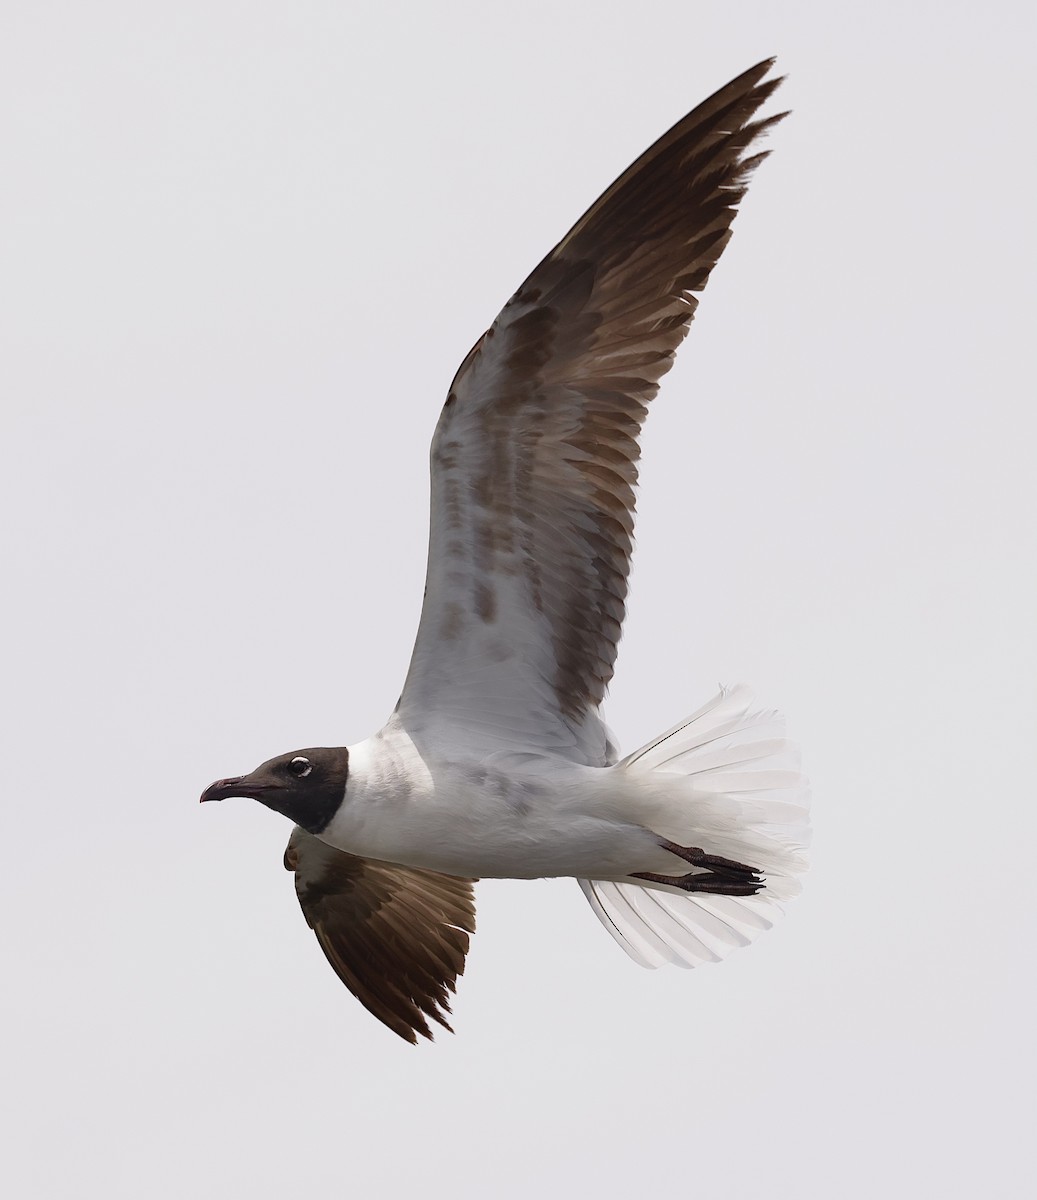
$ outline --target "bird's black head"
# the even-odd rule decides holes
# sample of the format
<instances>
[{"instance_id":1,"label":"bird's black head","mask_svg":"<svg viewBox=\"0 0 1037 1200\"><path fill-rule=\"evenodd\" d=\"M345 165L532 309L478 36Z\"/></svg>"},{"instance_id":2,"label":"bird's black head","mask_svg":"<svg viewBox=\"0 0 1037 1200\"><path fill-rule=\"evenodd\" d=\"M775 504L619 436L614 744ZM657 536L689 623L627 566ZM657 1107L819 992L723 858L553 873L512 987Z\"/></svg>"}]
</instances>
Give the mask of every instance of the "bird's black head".
<instances>
[{"instance_id":1,"label":"bird's black head","mask_svg":"<svg viewBox=\"0 0 1037 1200\"><path fill-rule=\"evenodd\" d=\"M249 797L282 814L312 834L318 834L326 828L343 799L348 775L348 749L343 748L314 748L292 752L267 761L249 775L219 780L208 787L201 795L201 801L220 800L231 797Z\"/></svg>"}]
</instances>

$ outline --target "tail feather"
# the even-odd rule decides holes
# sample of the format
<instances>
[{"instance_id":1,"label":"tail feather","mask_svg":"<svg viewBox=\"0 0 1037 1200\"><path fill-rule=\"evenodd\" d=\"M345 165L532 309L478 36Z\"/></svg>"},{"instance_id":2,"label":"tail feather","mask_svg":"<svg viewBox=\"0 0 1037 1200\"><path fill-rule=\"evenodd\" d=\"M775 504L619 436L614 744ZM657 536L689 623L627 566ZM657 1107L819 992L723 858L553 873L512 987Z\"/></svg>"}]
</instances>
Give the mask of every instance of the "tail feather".
<instances>
[{"instance_id":1,"label":"tail feather","mask_svg":"<svg viewBox=\"0 0 1037 1200\"><path fill-rule=\"evenodd\" d=\"M622 761L617 769L669 777L672 785L660 790L667 796L650 828L681 845L700 845L708 852L753 865L765 875L765 888L755 896L740 897L688 892L661 884L620 880L580 880L580 885L597 916L630 957L645 967L657 967L669 963L690 967L719 960L736 947L747 945L783 912L779 902L798 894L809 841L809 789L799 769L798 752L784 737L784 722L777 712L752 711L752 692L741 685L725 690L697 712ZM687 779L687 790L672 789L674 775Z\"/></svg>"}]
</instances>

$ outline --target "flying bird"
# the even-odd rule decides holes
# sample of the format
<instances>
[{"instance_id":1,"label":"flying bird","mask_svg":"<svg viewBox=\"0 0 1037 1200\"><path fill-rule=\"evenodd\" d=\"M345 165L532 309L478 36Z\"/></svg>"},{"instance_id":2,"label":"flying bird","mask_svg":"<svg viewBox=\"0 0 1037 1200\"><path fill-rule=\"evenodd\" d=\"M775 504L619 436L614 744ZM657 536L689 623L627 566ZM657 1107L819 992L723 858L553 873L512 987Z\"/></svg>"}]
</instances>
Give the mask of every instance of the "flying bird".
<instances>
[{"instance_id":1,"label":"flying bird","mask_svg":"<svg viewBox=\"0 0 1037 1200\"><path fill-rule=\"evenodd\" d=\"M725 689L697 712L622 760L600 713L620 642L631 557L640 428L696 312L697 300L725 246L751 173L766 155L758 142L786 114L756 115L780 83L769 59L737 77L682 119L611 185L528 277L459 366L432 437L430 539L425 596L409 672L397 707L379 733L348 747L302 749L270 759L248 775L216 781L200 798L251 797L295 822L285 856L306 919L342 982L370 1011L403 1039L431 1038L430 1020L444 1027L474 928L473 885L478 878L575 877L599 920L633 960L647 967L715 962L769 926L806 867L808 789L778 713L758 710L746 686Z\"/></svg>"}]
</instances>

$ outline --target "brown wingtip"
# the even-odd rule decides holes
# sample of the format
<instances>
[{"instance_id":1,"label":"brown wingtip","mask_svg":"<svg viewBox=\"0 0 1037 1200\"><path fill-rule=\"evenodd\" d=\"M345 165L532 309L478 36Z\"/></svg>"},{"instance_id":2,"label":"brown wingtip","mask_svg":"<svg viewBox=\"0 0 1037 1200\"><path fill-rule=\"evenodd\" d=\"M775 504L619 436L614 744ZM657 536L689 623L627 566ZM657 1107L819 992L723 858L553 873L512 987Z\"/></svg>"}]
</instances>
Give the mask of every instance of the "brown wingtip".
<instances>
[{"instance_id":1,"label":"brown wingtip","mask_svg":"<svg viewBox=\"0 0 1037 1200\"><path fill-rule=\"evenodd\" d=\"M392 1032L414 1046L420 1037L432 1041L435 1025L452 1033L449 998L463 969L474 920L472 881L421 869L365 859L335 849L297 828L293 833L284 856L284 867L296 873L296 890L303 913L331 967L354 996Z\"/></svg>"}]
</instances>

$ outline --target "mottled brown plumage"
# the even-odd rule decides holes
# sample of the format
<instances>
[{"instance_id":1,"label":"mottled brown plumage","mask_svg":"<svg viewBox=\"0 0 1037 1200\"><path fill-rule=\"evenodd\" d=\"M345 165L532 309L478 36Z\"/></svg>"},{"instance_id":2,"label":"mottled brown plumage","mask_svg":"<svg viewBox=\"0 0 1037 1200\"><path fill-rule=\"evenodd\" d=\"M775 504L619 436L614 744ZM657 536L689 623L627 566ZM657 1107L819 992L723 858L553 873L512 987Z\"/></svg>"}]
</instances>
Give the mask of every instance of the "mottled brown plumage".
<instances>
[{"instance_id":1,"label":"mottled brown plumage","mask_svg":"<svg viewBox=\"0 0 1037 1200\"><path fill-rule=\"evenodd\" d=\"M419 635L400 711L406 726L420 734L435 713L485 715L485 695L526 693L529 710L541 703L555 743L570 754L574 743L587 763L602 763L606 737L595 713L612 676L624 613L631 554L640 427L695 313L697 298L725 245L749 174L765 155L745 155L750 145L785 114L752 120L781 80L765 81L769 60L744 73L679 122L617 180L530 275L465 360L453 382L432 443L432 522L426 596Z\"/></svg>"},{"instance_id":2,"label":"mottled brown plumage","mask_svg":"<svg viewBox=\"0 0 1037 1200\"><path fill-rule=\"evenodd\" d=\"M450 1012L449 996L463 970L471 933L476 929L472 880L361 858L338 851L297 827L293 832L284 856L285 868L294 872L297 895L303 912L330 964L353 995L374 1015L405 1040L415 1044L418 1034L431 1039L427 1017L449 1030L444 1014Z\"/></svg>"}]
</instances>

